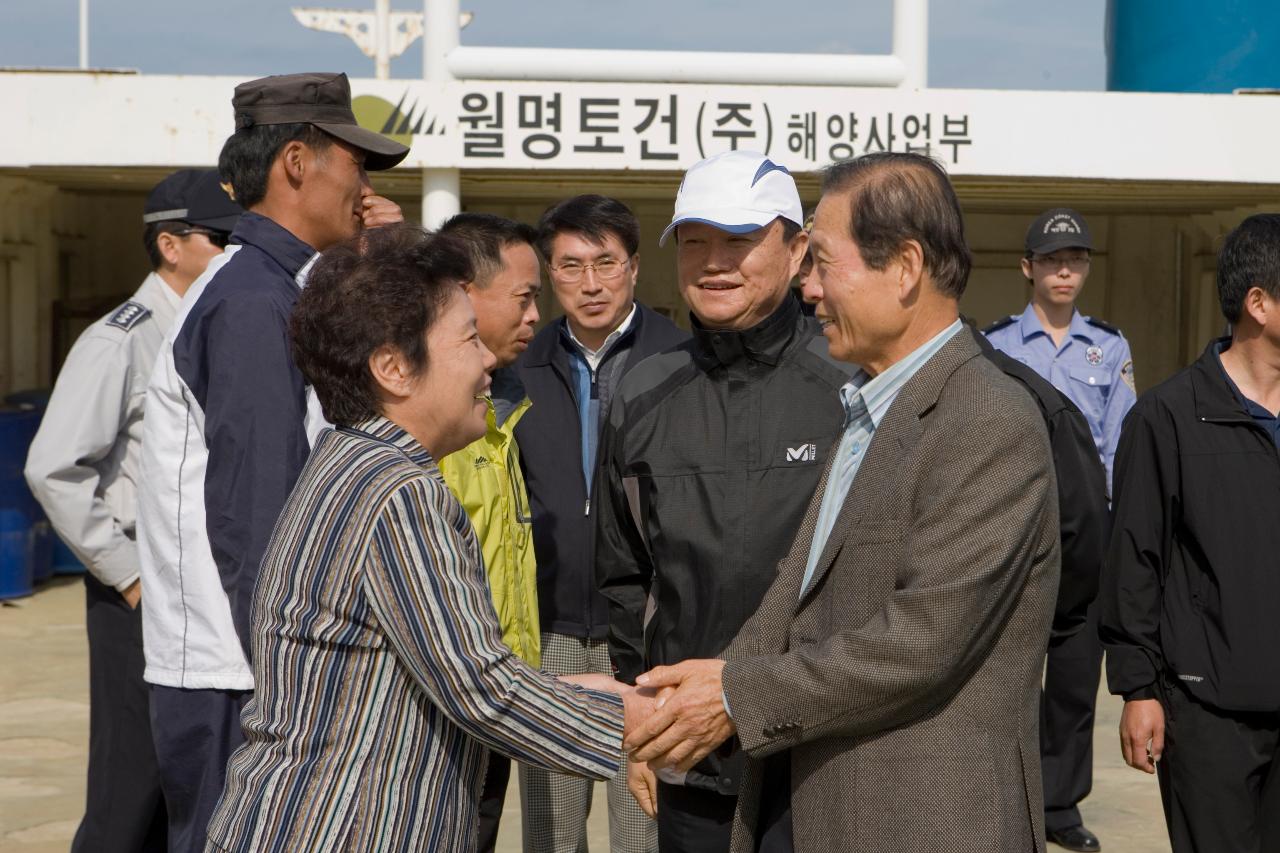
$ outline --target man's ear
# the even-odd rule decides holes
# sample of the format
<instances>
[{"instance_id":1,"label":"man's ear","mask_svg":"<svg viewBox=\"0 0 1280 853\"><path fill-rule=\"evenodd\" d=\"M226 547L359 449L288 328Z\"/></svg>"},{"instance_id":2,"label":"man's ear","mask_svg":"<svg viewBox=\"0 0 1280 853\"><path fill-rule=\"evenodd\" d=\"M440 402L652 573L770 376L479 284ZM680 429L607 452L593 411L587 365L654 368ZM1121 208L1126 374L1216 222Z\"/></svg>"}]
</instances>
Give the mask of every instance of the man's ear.
<instances>
[{"instance_id":1,"label":"man's ear","mask_svg":"<svg viewBox=\"0 0 1280 853\"><path fill-rule=\"evenodd\" d=\"M905 303L910 297L913 291L917 291L925 274L925 268L922 245L916 240L906 240L900 248L897 260L899 268L899 298Z\"/></svg>"},{"instance_id":2,"label":"man's ear","mask_svg":"<svg viewBox=\"0 0 1280 853\"><path fill-rule=\"evenodd\" d=\"M789 263L789 273L788 280L795 278L809 248L809 234L801 228L793 237L788 245Z\"/></svg>"},{"instance_id":3,"label":"man's ear","mask_svg":"<svg viewBox=\"0 0 1280 853\"><path fill-rule=\"evenodd\" d=\"M1031 259L1023 257L1020 264L1022 272L1029 284L1034 282Z\"/></svg>"},{"instance_id":4,"label":"man's ear","mask_svg":"<svg viewBox=\"0 0 1280 853\"><path fill-rule=\"evenodd\" d=\"M170 233L162 232L156 237L156 246L165 264L169 266L176 266L181 253L179 245L179 238Z\"/></svg>"},{"instance_id":5,"label":"man's ear","mask_svg":"<svg viewBox=\"0 0 1280 853\"><path fill-rule=\"evenodd\" d=\"M296 186L301 183L308 168L310 158L307 156L311 150L299 140L292 140L283 146L277 159L291 185Z\"/></svg>"},{"instance_id":6,"label":"man's ear","mask_svg":"<svg viewBox=\"0 0 1280 853\"><path fill-rule=\"evenodd\" d=\"M1247 292L1243 300L1242 311L1247 314L1260 326L1265 327L1269 321L1274 324L1280 323L1280 302L1274 299L1261 287L1253 286Z\"/></svg>"},{"instance_id":7,"label":"man's ear","mask_svg":"<svg viewBox=\"0 0 1280 853\"><path fill-rule=\"evenodd\" d=\"M374 351L369 357L369 369L375 381L384 393L393 398L405 398L411 393L414 376L404 355L396 348L390 345L383 345Z\"/></svg>"}]
</instances>

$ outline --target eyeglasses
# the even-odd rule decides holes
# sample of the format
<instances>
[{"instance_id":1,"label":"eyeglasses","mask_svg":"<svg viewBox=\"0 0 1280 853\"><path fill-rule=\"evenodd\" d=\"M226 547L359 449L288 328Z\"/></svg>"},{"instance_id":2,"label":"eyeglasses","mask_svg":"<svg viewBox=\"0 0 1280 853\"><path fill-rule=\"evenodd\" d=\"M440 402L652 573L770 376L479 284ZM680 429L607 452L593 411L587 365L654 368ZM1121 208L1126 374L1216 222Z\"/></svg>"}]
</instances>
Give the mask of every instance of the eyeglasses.
<instances>
[{"instance_id":1,"label":"eyeglasses","mask_svg":"<svg viewBox=\"0 0 1280 853\"><path fill-rule=\"evenodd\" d=\"M1062 256L1050 255L1031 258L1032 263L1053 270L1058 270L1065 264L1069 269L1078 271L1088 267L1091 259L1089 255L1078 255Z\"/></svg>"},{"instance_id":2,"label":"eyeglasses","mask_svg":"<svg viewBox=\"0 0 1280 853\"><path fill-rule=\"evenodd\" d=\"M568 262L557 267L553 265L549 267L555 277L566 283L576 283L582 280L588 270L593 270L597 280L604 282L615 280L621 276L625 266L631 261L629 257L620 261L612 258L607 258L591 264L582 264L575 262Z\"/></svg>"},{"instance_id":3,"label":"eyeglasses","mask_svg":"<svg viewBox=\"0 0 1280 853\"><path fill-rule=\"evenodd\" d=\"M181 237L187 237L192 235L201 234L205 236L211 244L218 248L226 248L229 241L229 234L223 232L200 228L193 227L171 232L174 236Z\"/></svg>"}]
</instances>

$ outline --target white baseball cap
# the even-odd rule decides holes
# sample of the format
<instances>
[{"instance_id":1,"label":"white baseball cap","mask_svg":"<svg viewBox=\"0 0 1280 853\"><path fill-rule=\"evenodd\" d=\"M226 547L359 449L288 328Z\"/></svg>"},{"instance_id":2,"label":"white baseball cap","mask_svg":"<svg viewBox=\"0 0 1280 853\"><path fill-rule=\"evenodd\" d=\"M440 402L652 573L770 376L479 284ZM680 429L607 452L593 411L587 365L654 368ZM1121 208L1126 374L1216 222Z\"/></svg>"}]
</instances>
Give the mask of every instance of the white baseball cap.
<instances>
[{"instance_id":1,"label":"white baseball cap","mask_svg":"<svg viewBox=\"0 0 1280 853\"><path fill-rule=\"evenodd\" d=\"M701 222L730 233L747 233L766 226L779 216L803 226L803 210L794 179L785 167L756 152L738 150L723 153L698 162L686 172L676 198L673 219L659 239L660 247L680 223Z\"/></svg>"}]
</instances>

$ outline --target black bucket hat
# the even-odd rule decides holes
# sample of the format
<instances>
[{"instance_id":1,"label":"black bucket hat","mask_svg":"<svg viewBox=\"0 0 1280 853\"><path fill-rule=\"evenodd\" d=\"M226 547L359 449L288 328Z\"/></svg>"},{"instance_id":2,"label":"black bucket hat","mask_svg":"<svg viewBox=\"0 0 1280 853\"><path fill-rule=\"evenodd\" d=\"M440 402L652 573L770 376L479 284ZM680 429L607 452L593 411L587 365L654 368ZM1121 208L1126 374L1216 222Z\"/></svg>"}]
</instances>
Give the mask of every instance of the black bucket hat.
<instances>
[{"instance_id":1,"label":"black bucket hat","mask_svg":"<svg viewBox=\"0 0 1280 853\"><path fill-rule=\"evenodd\" d=\"M366 153L365 167L369 172L389 169L400 163L409 153L409 148L378 133L359 126L352 110L349 80L344 73L303 73L266 77L237 85L232 101L236 130L258 125L308 123Z\"/></svg>"}]
</instances>

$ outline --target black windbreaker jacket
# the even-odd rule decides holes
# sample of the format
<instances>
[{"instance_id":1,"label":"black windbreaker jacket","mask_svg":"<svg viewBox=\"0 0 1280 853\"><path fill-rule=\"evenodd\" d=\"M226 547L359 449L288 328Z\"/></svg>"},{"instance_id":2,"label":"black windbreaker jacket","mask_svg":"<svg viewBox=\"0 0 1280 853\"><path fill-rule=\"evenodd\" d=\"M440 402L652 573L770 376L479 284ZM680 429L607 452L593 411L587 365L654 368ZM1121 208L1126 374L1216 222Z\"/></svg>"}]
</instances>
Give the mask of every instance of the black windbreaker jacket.
<instances>
[{"instance_id":1,"label":"black windbreaker jacket","mask_svg":"<svg viewBox=\"0 0 1280 853\"><path fill-rule=\"evenodd\" d=\"M771 317L746 332L709 331L694 323L694 340L666 354L653 357L629 372L616 392L602 438L596 494L598 505L596 568L601 590L610 605L609 649L620 679L630 682L651 666L719 655L757 607L792 542L845 418L838 392L853 369L832 360L815 321L802 315L799 302L789 297ZM716 785L716 762L698 769L713 776L708 786L732 793L737 779ZM645 624L651 596L653 612Z\"/></svg>"},{"instance_id":2,"label":"black windbreaker jacket","mask_svg":"<svg viewBox=\"0 0 1280 853\"><path fill-rule=\"evenodd\" d=\"M1006 374L1023 384L1037 403L1047 426L1057 479L1061 538L1061 574L1051 635L1058 640L1077 634L1086 627L1089 607L1097 597L1101 567L1104 559L1110 527L1106 474L1088 423L1075 404L1029 366L993 347L982 334L970 329L983 353Z\"/></svg>"},{"instance_id":3,"label":"black windbreaker jacket","mask_svg":"<svg viewBox=\"0 0 1280 853\"><path fill-rule=\"evenodd\" d=\"M1216 353L1225 341L1214 341L1193 365L1141 396L1124 423L1116 457L1113 531L1102 580L1100 632L1106 650L1109 688L1127 699L1155 698L1176 680L1200 702L1225 711L1280 711L1280 455L1270 435L1253 420L1233 393Z\"/></svg>"},{"instance_id":4,"label":"black windbreaker jacket","mask_svg":"<svg viewBox=\"0 0 1280 853\"><path fill-rule=\"evenodd\" d=\"M587 509L587 487L582 472L582 434L568 347L562 328L565 321L558 320L541 329L515 366L532 405L515 429L530 504L536 557L540 624L543 631L603 641L608 629L608 607L596 588L594 565L594 512ZM688 341L689 335L660 314L636 302L636 314L628 331L606 354L596 375L602 414L606 409L616 380L649 356Z\"/></svg>"}]
</instances>

